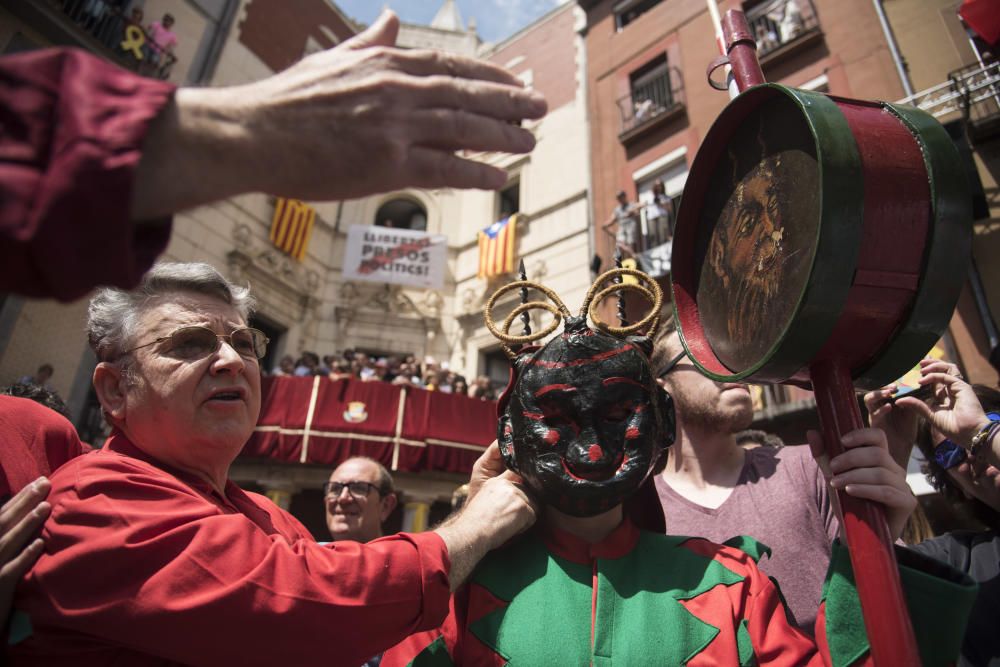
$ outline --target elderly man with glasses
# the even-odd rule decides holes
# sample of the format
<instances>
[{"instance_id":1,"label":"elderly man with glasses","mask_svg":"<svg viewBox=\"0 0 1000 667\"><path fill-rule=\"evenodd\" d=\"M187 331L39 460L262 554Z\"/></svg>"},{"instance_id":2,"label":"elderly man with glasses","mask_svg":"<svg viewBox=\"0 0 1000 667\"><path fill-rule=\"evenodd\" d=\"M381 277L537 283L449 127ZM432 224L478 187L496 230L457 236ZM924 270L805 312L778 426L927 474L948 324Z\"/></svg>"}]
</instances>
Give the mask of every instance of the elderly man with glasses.
<instances>
[{"instance_id":1,"label":"elderly man with glasses","mask_svg":"<svg viewBox=\"0 0 1000 667\"><path fill-rule=\"evenodd\" d=\"M329 481L323 486L327 525L332 541L350 540L360 542L368 542L382 536L382 526L396 507L398 502L391 475L385 467L373 459L359 456L345 460L332 472Z\"/></svg>"},{"instance_id":2,"label":"elderly man with glasses","mask_svg":"<svg viewBox=\"0 0 1000 667\"><path fill-rule=\"evenodd\" d=\"M266 350L267 337L246 325L253 303L247 289L232 285L206 264L164 264L153 268L134 292L105 288L90 302L88 334L98 360L92 382L114 432L101 450L72 460L52 476L51 514L42 531L46 550L16 592L13 637L6 653L12 664L95 664L286 665L330 664L329 646L337 646L336 664L359 664L413 632L438 626L446 614L450 591L459 586L482 556L534 522L534 507L510 473L486 479L496 463L483 456L474 475L478 488L463 513L430 533L391 536L365 545L348 541L319 546L297 520L262 497L244 492L228 480L228 469L255 426L261 401L259 360Z\"/></svg>"}]
</instances>

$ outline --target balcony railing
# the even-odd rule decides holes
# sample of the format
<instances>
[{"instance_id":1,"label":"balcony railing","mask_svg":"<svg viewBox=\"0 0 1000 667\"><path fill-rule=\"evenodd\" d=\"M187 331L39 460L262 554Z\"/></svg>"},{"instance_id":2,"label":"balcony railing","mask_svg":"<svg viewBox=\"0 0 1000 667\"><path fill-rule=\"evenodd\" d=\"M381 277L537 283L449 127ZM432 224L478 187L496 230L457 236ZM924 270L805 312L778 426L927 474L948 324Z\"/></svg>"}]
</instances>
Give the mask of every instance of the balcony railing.
<instances>
[{"instance_id":1,"label":"balcony railing","mask_svg":"<svg viewBox=\"0 0 1000 667\"><path fill-rule=\"evenodd\" d=\"M175 56L155 43L140 24L124 14L121 9L104 0L46 0L45 4L52 10L61 14L100 45L104 51L103 55L109 56L116 62L142 75L166 80L176 60Z\"/></svg>"},{"instance_id":2,"label":"balcony railing","mask_svg":"<svg viewBox=\"0 0 1000 667\"><path fill-rule=\"evenodd\" d=\"M966 121L971 139L984 139L1000 131L1000 61L994 60L984 63L976 63L960 68L949 73L948 80L902 99L899 103L915 106L944 122L961 118Z\"/></svg>"},{"instance_id":3,"label":"balcony railing","mask_svg":"<svg viewBox=\"0 0 1000 667\"><path fill-rule=\"evenodd\" d=\"M681 75L678 69L671 66L659 76L639 86L635 86L630 94L617 101L621 116L621 127L620 138L625 138L633 134L641 128L651 124L657 120L672 116L674 112L683 108L683 88Z\"/></svg>"},{"instance_id":4,"label":"balcony railing","mask_svg":"<svg viewBox=\"0 0 1000 667\"><path fill-rule=\"evenodd\" d=\"M619 234L618 222L612 221L603 227L616 245L620 247L624 255L637 257L645 271L655 278L666 275L670 270L671 245L676 217L681 197L679 193L661 204L635 205L633 221L638 225L632 233Z\"/></svg>"},{"instance_id":5,"label":"balcony railing","mask_svg":"<svg viewBox=\"0 0 1000 667\"><path fill-rule=\"evenodd\" d=\"M770 54L774 53L787 46L819 33L819 19L811 0L768 0L748 9L746 15L752 34L756 40L758 57L763 60Z\"/></svg>"}]
</instances>

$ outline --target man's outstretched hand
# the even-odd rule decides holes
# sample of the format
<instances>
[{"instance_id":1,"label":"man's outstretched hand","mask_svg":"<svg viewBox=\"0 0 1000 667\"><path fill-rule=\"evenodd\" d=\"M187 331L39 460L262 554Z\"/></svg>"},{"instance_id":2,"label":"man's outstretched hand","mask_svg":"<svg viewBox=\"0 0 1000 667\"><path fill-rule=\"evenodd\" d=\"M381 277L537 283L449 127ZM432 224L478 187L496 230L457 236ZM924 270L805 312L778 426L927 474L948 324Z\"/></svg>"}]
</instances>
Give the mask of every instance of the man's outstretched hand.
<instances>
[{"instance_id":1,"label":"man's outstretched hand","mask_svg":"<svg viewBox=\"0 0 1000 667\"><path fill-rule=\"evenodd\" d=\"M152 125L144 146L131 201L133 219L151 219L236 194L257 191L314 201L347 199L409 187L434 188L445 187L499 189L508 177L502 169L460 156L461 151L525 153L535 148L534 135L519 126L520 120L542 118L547 108L542 94L524 88L520 80L507 70L487 62L432 50L406 50L393 47L399 30L399 18L387 10L370 28L332 49L309 56L283 72L255 83L225 88L182 88Z\"/></svg>"}]
</instances>

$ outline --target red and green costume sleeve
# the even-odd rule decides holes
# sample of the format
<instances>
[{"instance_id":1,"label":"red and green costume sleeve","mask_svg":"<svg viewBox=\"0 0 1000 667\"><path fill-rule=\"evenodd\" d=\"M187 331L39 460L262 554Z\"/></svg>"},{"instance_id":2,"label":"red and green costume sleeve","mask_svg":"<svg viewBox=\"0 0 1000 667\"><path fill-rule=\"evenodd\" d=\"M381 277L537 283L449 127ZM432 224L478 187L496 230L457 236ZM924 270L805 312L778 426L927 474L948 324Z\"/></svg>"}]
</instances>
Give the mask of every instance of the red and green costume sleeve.
<instances>
[{"instance_id":1,"label":"red and green costume sleeve","mask_svg":"<svg viewBox=\"0 0 1000 667\"><path fill-rule=\"evenodd\" d=\"M641 532L625 521L607 540L592 546L564 533L533 533L484 559L468 584L454 596L447 621L439 630L412 636L385 654L381 667L456 665L527 665L562 664L603 666L612 664L715 665L847 665L867 662L867 640L863 631L845 634L825 628L817 644L790 624L778 590L744 550L696 539ZM848 579L838 574L827 587L826 607L829 613L861 614L842 598L858 599ZM971 585L939 582L926 577L926 593L936 595L935 616L956 597L971 605ZM958 628L950 645L956 655L962 632ZM760 546L746 538L741 544L753 553ZM836 635L832 648L824 639ZM828 623L822 610L818 623ZM838 566L850 561L836 558Z\"/></svg>"}]
</instances>

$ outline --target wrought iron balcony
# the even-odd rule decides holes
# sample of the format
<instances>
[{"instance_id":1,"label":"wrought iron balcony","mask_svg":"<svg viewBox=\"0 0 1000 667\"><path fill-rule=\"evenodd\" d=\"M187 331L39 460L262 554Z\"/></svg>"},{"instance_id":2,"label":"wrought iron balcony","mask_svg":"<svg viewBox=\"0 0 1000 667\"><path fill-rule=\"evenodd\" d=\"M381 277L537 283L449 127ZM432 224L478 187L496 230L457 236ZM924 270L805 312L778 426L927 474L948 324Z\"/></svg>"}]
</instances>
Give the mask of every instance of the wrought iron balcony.
<instances>
[{"instance_id":1,"label":"wrought iron balcony","mask_svg":"<svg viewBox=\"0 0 1000 667\"><path fill-rule=\"evenodd\" d=\"M915 106L929 113L942 122L961 119L965 121L969 137L973 141L982 141L1000 134L1000 61L993 60L982 63L974 63L952 71L948 76L948 80L902 99L899 103Z\"/></svg>"},{"instance_id":2,"label":"wrought iron balcony","mask_svg":"<svg viewBox=\"0 0 1000 667\"><path fill-rule=\"evenodd\" d=\"M174 55L164 50L151 39L141 24L141 19L134 21L117 6L124 3L116 3L105 0L34 0L28 3L21 0L0 0L1 5L47 38L52 44L73 45L90 51L144 76L163 79L167 78L176 60Z\"/></svg>"},{"instance_id":3,"label":"wrought iron balcony","mask_svg":"<svg viewBox=\"0 0 1000 667\"><path fill-rule=\"evenodd\" d=\"M621 116L621 128L619 139L624 142L635 136L648 127L674 117L683 111L684 102L682 78L679 70L673 66L664 70L663 74L639 86L634 87L629 95L621 98L617 102Z\"/></svg>"},{"instance_id":4,"label":"wrought iron balcony","mask_svg":"<svg viewBox=\"0 0 1000 667\"><path fill-rule=\"evenodd\" d=\"M643 269L653 277L657 278L667 275L670 270L671 245L677 211L680 204L681 195L677 194L661 204L635 204L633 221L637 226L633 233L626 232L619 235L618 222L613 220L603 227L612 238L626 256L637 257Z\"/></svg>"},{"instance_id":5,"label":"wrought iron balcony","mask_svg":"<svg viewBox=\"0 0 1000 667\"><path fill-rule=\"evenodd\" d=\"M796 47L820 35L820 23L814 6L811 0L768 0L746 9L746 15L752 34L756 40L758 57L763 64Z\"/></svg>"}]
</instances>

